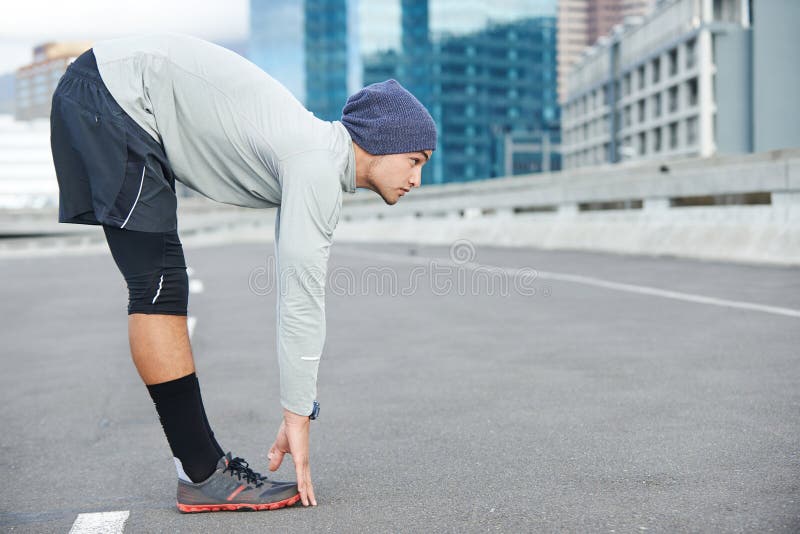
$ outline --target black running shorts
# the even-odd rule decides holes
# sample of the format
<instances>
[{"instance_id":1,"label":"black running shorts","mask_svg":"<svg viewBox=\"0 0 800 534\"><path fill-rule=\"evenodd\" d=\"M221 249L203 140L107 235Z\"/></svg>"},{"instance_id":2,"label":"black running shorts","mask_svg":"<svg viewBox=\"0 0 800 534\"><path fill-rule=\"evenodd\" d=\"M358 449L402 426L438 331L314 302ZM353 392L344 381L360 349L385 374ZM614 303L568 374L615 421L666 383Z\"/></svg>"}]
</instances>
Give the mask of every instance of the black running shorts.
<instances>
[{"instance_id":1,"label":"black running shorts","mask_svg":"<svg viewBox=\"0 0 800 534\"><path fill-rule=\"evenodd\" d=\"M116 102L100 77L93 51L90 49L77 58L67 69L58 84L52 99L51 118L51 147L59 188L59 222L68 223L103 225L145 232L169 232L177 229L175 178L162 145L137 124Z\"/></svg>"}]
</instances>

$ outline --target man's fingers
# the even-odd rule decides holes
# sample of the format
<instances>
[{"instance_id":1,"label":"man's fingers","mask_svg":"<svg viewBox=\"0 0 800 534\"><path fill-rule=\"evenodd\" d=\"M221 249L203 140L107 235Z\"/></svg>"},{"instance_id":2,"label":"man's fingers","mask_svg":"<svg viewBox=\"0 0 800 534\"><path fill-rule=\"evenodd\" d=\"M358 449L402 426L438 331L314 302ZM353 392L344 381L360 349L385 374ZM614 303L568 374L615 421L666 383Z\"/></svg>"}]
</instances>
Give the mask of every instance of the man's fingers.
<instances>
[{"instance_id":1,"label":"man's fingers","mask_svg":"<svg viewBox=\"0 0 800 534\"><path fill-rule=\"evenodd\" d=\"M304 506L309 506L309 504L315 506L317 505L313 485L311 481L310 470L307 463L296 466L296 473L298 484L298 490L301 496L301 501Z\"/></svg>"},{"instance_id":2,"label":"man's fingers","mask_svg":"<svg viewBox=\"0 0 800 534\"><path fill-rule=\"evenodd\" d=\"M308 505L316 506L317 504L314 493L313 485L311 483L307 483L302 490L299 490L300 492L302 504L305 506L310 506Z\"/></svg>"},{"instance_id":3,"label":"man's fingers","mask_svg":"<svg viewBox=\"0 0 800 534\"><path fill-rule=\"evenodd\" d=\"M317 504L314 491L313 484L309 481L307 485L307 490L308 498L311 504L311 505L316 506Z\"/></svg>"},{"instance_id":4,"label":"man's fingers","mask_svg":"<svg viewBox=\"0 0 800 534\"><path fill-rule=\"evenodd\" d=\"M285 453L279 450L276 445L273 445L268 455L269 460L269 465L268 469L271 471L276 471L280 466L282 462Z\"/></svg>"},{"instance_id":5,"label":"man's fingers","mask_svg":"<svg viewBox=\"0 0 800 534\"><path fill-rule=\"evenodd\" d=\"M301 501L304 506L309 506L309 504L315 506L317 505L313 485L310 481L307 481L303 484L298 484L298 490L301 496Z\"/></svg>"},{"instance_id":6,"label":"man's fingers","mask_svg":"<svg viewBox=\"0 0 800 534\"><path fill-rule=\"evenodd\" d=\"M309 504L307 488L308 484L304 469L297 465L296 466L296 476L297 480L298 488L303 506L308 506Z\"/></svg>"}]
</instances>

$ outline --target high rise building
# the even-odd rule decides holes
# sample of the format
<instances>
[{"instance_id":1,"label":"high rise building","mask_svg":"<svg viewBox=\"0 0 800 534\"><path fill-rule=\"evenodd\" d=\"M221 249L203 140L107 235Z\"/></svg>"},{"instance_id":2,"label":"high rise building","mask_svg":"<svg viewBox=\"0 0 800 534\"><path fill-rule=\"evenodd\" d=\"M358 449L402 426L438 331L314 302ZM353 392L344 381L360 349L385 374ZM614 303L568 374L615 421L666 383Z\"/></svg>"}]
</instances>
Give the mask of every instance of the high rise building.
<instances>
[{"instance_id":1,"label":"high rise building","mask_svg":"<svg viewBox=\"0 0 800 534\"><path fill-rule=\"evenodd\" d=\"M250 0L250 18L248 56L250 60L283 84L302 102L306 101L305 56L304 42L305 22L303 3L296 0Z\"/></svg>"},{"instance_id":2,"label":"high rise building","mask_svg":"<svg viewBox=\"0 0 800 534\"><path fill-rule=\"evenodd\" d=\"M439 3L427 18L415 10L425 12L426 2L403 1L401 41L403 45L400 51L392 49L368 56L364 61L364 83L373 83L393 76L411 90L430 110L439 127L440 141L436 156L426 168L425 181L435 183L481 179L489 177L559 168L560 158L557 153L546 150L520 153L506 159L506 145L515 137L532 137L541 143L557 145L560 136L555 88L555 17L524 17L512 22L498 23L493 20L514 20L513 14L489 10L486 2L460 6L465 10L460 20L450 21L444 16L446 3Z\"/></svg>"},{"instance_id":3,"label":"high rise building","mask_svg":"<svg viewBox=\"0 0 800 534\"><path fill-rule=\"evenodd\" d=\"M800 146L800 108L796 96L800 91L800 80L792 51L800 49L800 37L793 22L800 19L800 3L789 0L666 0L659 3L657 10L639 23L619 27L585 54L568 77L568 95L563 107L562 129L564 169L629 160L662 159L672 157L704 157L719 153L739 153Z\"/></svg>"},{"instance_id":4,"label":"high rise building","mask_svg":"<svg viewBox=\"0 0 800 534\"><path fill-rule=\"evenodd\" d=\"M319 117L328 120L338 119L345 99L363 85L394 78L406 87L431 111L441 133L436 155L424 169L423 184L479 179L515 172L533 172L545 168L558 169L561 158L554 152L546 164L535 151L513 157L511 167L507 170L504 144L511 134L531 136L557 146L560 134L556 84L556 0L507 0L503 2L484 0L381 0L357 2L353 0L305 0L306 106Z\"/></svg>"},{"instance_id":5,"label":"high rise building","mask_svg":"<svg viewBox=\"0 0 800 534\"><path fill-rule=\"evenodd\" d=\"M800 50L800 33L797 26L800 21L800 2L793 0L752 0L750 13L752 37L750 43L751 70L745 71L749 78L719 80L717 87L723 83L743 83L750 88L751 104L744 127L752 127L752 150L756 152L800 146L800 72L797 55ZM728 135L721 130L727 128L727 124L719 124L720 135ZM732 124L729 129L736 127Z\"/></svg>"},{"instance_id":6,"label":"high rise building","mask_svg":"<svg viewBox=\"0 0 800 534\"><path fill-rule=\"evenodd\" d=\"M353 29L348 26L348 0L305 0L305 15L304 34L305 38L306 106L318 117L324 120L338 120L341 116L341 110L349 95L347 82L348 62L348 38Z\"/></svg>"},{"instance_id":7,"label":"high rise building","mask_svg":"<svg viewBox=\"0 0 800 534\"><path fill-rule=\"evenodd\" d=\"M566 97L565 87L567 75L586 48L594 44L598 38L609 33L615 25L622 23L626 17L640 17L648 14L654 8L655 0L559 0L558 11L558 77L559 99L562 103Z\"/></svg>"}]
</instances>

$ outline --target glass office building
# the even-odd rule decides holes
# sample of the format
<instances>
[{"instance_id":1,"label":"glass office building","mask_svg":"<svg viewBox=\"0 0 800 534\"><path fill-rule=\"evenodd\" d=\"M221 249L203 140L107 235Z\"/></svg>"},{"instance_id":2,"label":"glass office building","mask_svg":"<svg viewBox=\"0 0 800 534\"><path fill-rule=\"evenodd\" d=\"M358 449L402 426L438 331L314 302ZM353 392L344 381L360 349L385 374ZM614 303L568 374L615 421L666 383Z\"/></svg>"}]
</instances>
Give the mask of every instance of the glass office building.
<instances>
[{"instance_id":1,"label":"glass office building","mask_svg":"<svg viewBox=\"0 0 800 534\"><path fill-rule=\"evenodd\" d=\"M556 32L556 0L386 0L307 0L303 3L305 104L317 117L336 121L348 96L365 85L395 77L430 110L439 128L439 145L430 163L424 167L423 184L463 181L560 168L560 158L556 149L560 140L560 114L557 101ZM530 149L508 155L508 142L523 143Z\"/></svg>"},{"instance_id":2,"label":"glass office building","mask_svg":"<svg viewBox=\"0 0 800 534\"><path fill-rule=\"evenodd\" d=\"M305 56L304 41L304 12L303 3L295 0L250 0L250 23L248 59L285 85L301 102L306 102Z\"/></svg>"}]
</instances>

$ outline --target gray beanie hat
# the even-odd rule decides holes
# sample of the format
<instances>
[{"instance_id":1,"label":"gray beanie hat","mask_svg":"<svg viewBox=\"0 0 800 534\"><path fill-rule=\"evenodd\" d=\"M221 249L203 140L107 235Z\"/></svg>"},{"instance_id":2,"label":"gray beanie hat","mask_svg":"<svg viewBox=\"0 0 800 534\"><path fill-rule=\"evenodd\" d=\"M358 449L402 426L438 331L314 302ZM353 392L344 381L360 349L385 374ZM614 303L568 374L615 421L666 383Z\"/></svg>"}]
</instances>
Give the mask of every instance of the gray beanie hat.
<instances>
[{"instance_id":1,"label":"gray beanie hat","mask_svg":"<svg viewBox=\"0 0 800 534\"><path fill-rule=\"evenodd\" d=\"M392 79L386 81L369 85L349 97L343 109L341 121L357 144L372 155L394 154L436 149L437 136L436 127L432 117L421 103L396 80Z\"/></svg>"}]
</instances>

